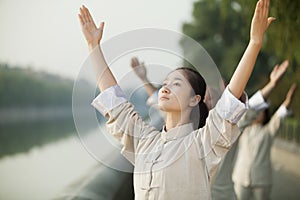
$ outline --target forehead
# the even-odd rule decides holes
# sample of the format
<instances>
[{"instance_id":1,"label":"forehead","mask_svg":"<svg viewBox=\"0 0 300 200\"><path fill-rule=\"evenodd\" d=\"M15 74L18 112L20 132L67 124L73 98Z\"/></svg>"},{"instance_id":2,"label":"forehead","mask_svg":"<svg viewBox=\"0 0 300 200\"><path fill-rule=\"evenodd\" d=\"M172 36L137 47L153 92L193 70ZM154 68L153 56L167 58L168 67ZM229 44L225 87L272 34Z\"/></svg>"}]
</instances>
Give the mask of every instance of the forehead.
<instances>
[{"instance_id":1,"label":"forehead","mask_svg":"<svg viewBox=\"0 0 300 200\"><path fill-rule=\"evenodd\" d=\"M187 80L183 74L182 70L175 70L168 74L165 80L180 80L184 82L188 81Z\"/></svg>"}]
</instances>

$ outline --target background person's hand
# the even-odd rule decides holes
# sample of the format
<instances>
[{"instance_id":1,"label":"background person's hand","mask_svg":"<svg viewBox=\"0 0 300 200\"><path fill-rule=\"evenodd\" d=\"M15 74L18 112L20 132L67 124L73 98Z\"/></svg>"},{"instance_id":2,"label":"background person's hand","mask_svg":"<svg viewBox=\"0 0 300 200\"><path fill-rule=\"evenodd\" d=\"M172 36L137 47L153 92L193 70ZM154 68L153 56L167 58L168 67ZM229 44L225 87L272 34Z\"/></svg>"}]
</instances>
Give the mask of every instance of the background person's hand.
<instances>
[{"instance_id":1,"label":"background person's hand","mask_svg":"<svg viewBox=\"0 0 300 200\"><path fill-rule=\"evenodd\" d=\"M290 88L286 96L286 98L283 104L286 106L287 109L289 107L295 92L296 88L296 85L297 84L293 83Z\"/></svg>"},{"instance_id":2,"label":"background person's hand","mask_svg":"<svg viewBox=\"0 0 300 200\"><path fill-rule=\"evenodd\" d=\"M131 60L131 66L133 69L135 73L140 79L144 81L147 80L147 72L146 68L144 64L144 62L139 62L139 61L137 57L133 57Z\"/></svg>"},{"instance_id":3,"label":"background person's hand","mask_svg":"<svg viewBox=\"0 0 300 200\"><path fill-rule=\"evenodd\" d=\"M286 71L289 65L289 64L288 60L283 61L280 65L276 65L273 69L270 75L270 82L274 84L275 86L279 80Z\"/></svg>"}]
</instances>

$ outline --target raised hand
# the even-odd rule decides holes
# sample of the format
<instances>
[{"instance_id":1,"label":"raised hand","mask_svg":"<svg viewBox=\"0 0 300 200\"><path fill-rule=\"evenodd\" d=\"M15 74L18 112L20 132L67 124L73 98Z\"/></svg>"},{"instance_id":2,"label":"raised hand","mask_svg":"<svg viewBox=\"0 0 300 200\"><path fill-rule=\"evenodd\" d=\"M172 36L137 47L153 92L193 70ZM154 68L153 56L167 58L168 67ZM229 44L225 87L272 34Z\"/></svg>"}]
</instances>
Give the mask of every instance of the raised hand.
<instances>
[{"instance_id":1,"label":"raised hand","mask_svg":"<svg viewBox=\"0 0 300 200\"><path fill-rule=\"evenodd\" d=\"M268 83L261 89L262 95L266 101L270 94L274 89L276 87L279 80L283 75L286 71L289 65L289 64L288 60L286 60L280 64L275 66L270 74L270 79Z\"/></svg>"},{"instance_id":2,"label":"raised hand","mask_svg":"<svg viewBox=\"0 0 300 200\"><path fill-rule=\"evenodd\" d=\"M275 20L275 18L273 17L268 17L269 13L269 6L270 0L259 0L256 5L256 7L253 18L252 19L250 34L250 41L251 41L257 44L262 44L263 37L265 32L271 23L271 22Z\"/></svg>"},{"instance_id":3,"label":"raised hand","mask_svg":"<svg viewBox=\"0 0 300 200\"><path fill-rule=\"evenodd\" d=\"M131 66L136 74L140 79L144 81L147 80L147 72L146 68L144 64L144 62L142 62L140 63L137 57L133 57L131 60Z\"/></svg>"},{"instance_id":4,"label":"raised hand","mask_svg":"<svg viewBox=\"0 0 300 200\"><path fill-rule=\"evenodd\" d=\"M287 107L285 108L288 108L291 102L295 92L296 88L296 84L294 83L293 83L288 92L286 96L286 99L285 99L283 104Z\"/></svg>"},{"instance_id":5,"label":"raised hand","mask_svg":"<svg viewBox=\"0 0 300 200\"><path fill-rule=\"evenodd\" d=\"M83 5L80 9L80 14L78 14L82 30L82 31L89 46L93 48L93 47L97 46L102 38L103 30L104 26L104 22L101 22L99 26L99 28L97 28L91 15L88 9Z\"/></svg>"},{"instance_id":6,"label":"raised hand","mask_svg":"<svg viewBox=\"0 0 300 200\"><path fill-rule=\"evenodd\" d=\"M275 85L282 76L286 71L289 65L289 64L288 60L283 61L280 65L276 65L273 69L270 75L270 82Z\"/></svg>"}]
</instances>

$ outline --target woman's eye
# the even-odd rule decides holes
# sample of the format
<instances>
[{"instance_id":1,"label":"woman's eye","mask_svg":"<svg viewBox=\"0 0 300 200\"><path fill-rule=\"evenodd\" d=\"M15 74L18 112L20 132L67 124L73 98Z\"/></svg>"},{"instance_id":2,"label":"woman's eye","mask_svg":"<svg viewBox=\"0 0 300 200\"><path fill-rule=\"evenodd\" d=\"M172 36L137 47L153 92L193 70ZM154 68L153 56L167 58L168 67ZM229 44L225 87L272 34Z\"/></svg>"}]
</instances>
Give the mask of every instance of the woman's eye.
<instances>
[{"instance_id":1,"label":"woman's eye","mask_svg":"<svg viewBox=\"0 0 300 200\"><path fill-rule=\"evenodd\" d=\"M180 86L180 83L176 82L173 84L176 86Z\"/></svg>"},{"instance_id":2,"label":"woman's eye","mask_svg":"<svg viewBox=\"0 0 300 200\"><path fill-rule=\"evenodd\" d=\"M167 84L166 83L162 83L162 86L166 86Z\"/></svg>"}]
</instances>

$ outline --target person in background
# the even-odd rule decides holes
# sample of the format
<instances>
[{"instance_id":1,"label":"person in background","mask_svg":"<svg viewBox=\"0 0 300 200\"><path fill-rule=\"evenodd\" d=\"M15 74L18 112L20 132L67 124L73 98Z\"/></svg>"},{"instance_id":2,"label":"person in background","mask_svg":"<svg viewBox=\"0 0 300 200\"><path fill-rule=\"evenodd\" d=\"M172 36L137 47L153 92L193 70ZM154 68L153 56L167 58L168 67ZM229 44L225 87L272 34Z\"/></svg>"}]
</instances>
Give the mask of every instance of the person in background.
<instances>
[{"instance_id":1,"label":"person in background","mask_svg":"<svg viewBox=\"0 0 300 200\"><path fill-rule=\"evenodd\" d=\"M225 200L230 199L235 200L236 198L233 181L232 180L232 176L234 164L234 160L236 153L237 146L238 140L237 140L229 151L226 155L220 166L215 180L212 186L212 200ZM279 80L280 80L287 69L289 64L287 60L284 60L280 65L276 65L273 69L269 76L269 82L261 89L256 92L249 100L249 107L251 110L258 111L266 108L269 106L266 101L271 93L275 89L278 84ZM238 125L241 131L250 124L252 115L251 117L247 114L248 110L238 123Z\"/></svg>"},{"instance_id":2,"label":"person in background","mask_svg":"<svg viewBox=\"0 0 300 200\"><path fill-rule=\"evenodd\" d=\"M251 197L255 200L266 200L270 199L270 194L272 183L271 149L274 138L280 127L280 126L288 114L288 109L292 100L296 87L293 83L288 92L284 101L269 121L268 110L265 106L258 110L249 110L241 120L241 127L245 127L239 139L236 161L233 172L233 176L234 186L237 197L238 200L249 200ZM274 84L270 83L269 89L275 86Z\"/></svg>"}]
</instances>

